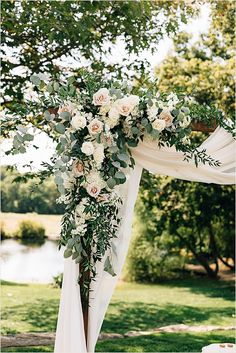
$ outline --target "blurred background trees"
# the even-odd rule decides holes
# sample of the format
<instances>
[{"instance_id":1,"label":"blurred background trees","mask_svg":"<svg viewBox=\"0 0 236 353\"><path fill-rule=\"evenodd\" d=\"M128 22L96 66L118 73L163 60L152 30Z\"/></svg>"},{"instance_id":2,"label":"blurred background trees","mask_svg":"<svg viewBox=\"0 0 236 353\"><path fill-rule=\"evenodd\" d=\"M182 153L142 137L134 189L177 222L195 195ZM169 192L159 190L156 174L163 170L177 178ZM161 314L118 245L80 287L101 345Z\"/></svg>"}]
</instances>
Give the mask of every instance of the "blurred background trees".
<instances>
[{"instance_id":1,"label":"blurred background trees","mask_svg":"<svg viewBox=\"0 0 236 353\"><path fill-rule=\"evenodd\" d=\"M134 225L134 235L128 258L126 273L126 278L133 280L154 282L166 278L178 276L183 268L184 263L200 264L205 270L208 276L216 277L219 270L219 262L223 263L233 271L235 260L234 214L234 187L189 182L161 176L154 176L144 171L136 211L136 217ZM197 43L191 43L191 36L184 32L179 33L174 40L174 49L160 65L156 67L155 71L160 91L181 90L194 96L197 101L208 104L215 104L227 114L233 115L235 111L234 80L235 7L235 3L231 1L210 1L211 7L211 25L208 33L203 35ZM208 136L201 133L195 133L194 139L199 143Z\"/></svg>"},{"instance_id":2,"label":"blurred background trees","mask_svg":"<svg viewBox=\"0 0 236 353\"><path fill-rule=\"evenodd\" d=\"M22 180L23 175L16 170L13 169L9 170L6 168L2 167L1 174L1 212L11 212L22 213L35 212L39 214L62 214L64 210L63 205L56 203L56 199L60 196L56 186L54 182L53 178L46 179L43 183L39 184L39 180L34 178L29 181L28 177L26 181L16 182L13 180L20 176Z\"/></svg>"},{"instance_id":3,"label":"blurred background trees","mask_svg":"<svg viewBox=\"0 0 236 353\"><path fill-rule=\"evenodd\" d=\"M234 115L235 109L234 84L234 58L235 36L235 1L211 1L211 24L208 34L203 34L198 42L191 44L191 37L188 33L182 32L174 39L174 51L165 59L161 65L156 68L156 75L159 79L158 86L161 91L180 89L194 96L199 102L209 104L214 104L225 111L225 113Z\"/></svg>"}]
</instances>

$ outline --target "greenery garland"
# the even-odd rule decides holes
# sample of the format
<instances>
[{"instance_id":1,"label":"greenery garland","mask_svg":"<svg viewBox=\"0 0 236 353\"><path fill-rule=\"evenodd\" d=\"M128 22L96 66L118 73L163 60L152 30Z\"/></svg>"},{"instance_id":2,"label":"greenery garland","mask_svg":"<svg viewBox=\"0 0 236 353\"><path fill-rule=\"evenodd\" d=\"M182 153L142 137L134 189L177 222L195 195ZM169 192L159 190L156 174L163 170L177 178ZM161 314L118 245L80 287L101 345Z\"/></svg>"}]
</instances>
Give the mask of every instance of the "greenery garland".
<instances>
[{"instance_id":1,"label":"greenery garland","mask_svg":"<svg viewBox=\"0 0 236 353\"><path fill-rule=\"evenodd\" d=\"M116 236L121 221L120 210L123 201L119 191L119 186L125 183L128 175L135 164L131 149L136 147L140 141L146 139L156 141L158 146L174 146L178 151L182 151L185 159L195 161L196 166L200 163L206 163L212 166L219 166L220 162L207 155L206 150L200 150L191 143L192 122L196 120L209 124L214 120L228 131L232 131L231 124L224 117L222 112L213 107L198 104L194 99L180 93L158 94L155 83L149 88L137 88L111 81L101 81L89 74L84 74L81 80L70 77L65 81L59 77L53 81L48 82L36 75L30 78L36 88L37 98L33 101L28 101L26 105L17 106L13 123L12 114L3 120L3 134L10 124L15 126L12 149L8 153L26 153L27 144L32 143L34 136L31 129L36 128L46 132L56 143L56 152L49 164L45 163L41 178L53 174L61 196L58 201L66 205L66 210L62 220L60 247L65 246L64 257L70 257L81 266L79 281L84 299L88 297L90 283L96 276L96 263L106 255L104 270L115 276L112 264L112 255L115 251L112 241ZM20 117L24 116L23 125ZM85 278L83 273L90 273Z\"/></svg>"}]
</instances>

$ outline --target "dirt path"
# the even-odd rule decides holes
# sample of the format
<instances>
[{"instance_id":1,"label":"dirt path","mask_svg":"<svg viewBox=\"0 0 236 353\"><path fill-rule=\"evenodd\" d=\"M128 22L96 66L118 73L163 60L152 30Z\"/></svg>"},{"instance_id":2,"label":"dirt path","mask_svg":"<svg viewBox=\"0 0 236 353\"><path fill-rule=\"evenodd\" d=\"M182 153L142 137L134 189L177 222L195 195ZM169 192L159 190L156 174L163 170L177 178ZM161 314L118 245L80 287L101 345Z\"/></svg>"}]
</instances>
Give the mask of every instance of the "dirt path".
<instances>
[{"instance_id":1,"label":"dirt path","mask_svg":"<svg viewBox=\"0 0 236 353\"><path fill-rule=\"evenodd\" d=\"M149 335L154 333L163 332L169 333L184 332L208 332L217 330L221 330L226 331L235 329L235 327L231 326L224 327L220 326L190 326L183 324L178 325L171 325L157 328L152 330L146 331L131 331L124 334L106 333L100 335L98 339L102 341L106 340L123 338L130 337L137 337ZM1 340L1 344L2 348L11 347L19 347L38 346L42 346L53 345L55 340L55 333L26 333L22 334L18 334L14 335L2 336Z\"/></svg>"}]
</instances>

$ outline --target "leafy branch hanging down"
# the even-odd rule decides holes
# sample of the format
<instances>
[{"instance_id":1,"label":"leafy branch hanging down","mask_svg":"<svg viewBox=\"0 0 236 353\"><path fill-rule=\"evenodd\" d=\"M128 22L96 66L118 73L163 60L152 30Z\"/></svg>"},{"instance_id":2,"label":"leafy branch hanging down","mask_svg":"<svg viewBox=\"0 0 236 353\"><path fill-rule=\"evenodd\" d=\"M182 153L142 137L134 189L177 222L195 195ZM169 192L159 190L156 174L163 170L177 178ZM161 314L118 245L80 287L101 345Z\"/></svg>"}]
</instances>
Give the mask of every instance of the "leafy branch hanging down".
<instances>
[{"instance_id":1,"label":"leafy branch hanging down","mask_svg":"<svg viewBox=\"0 0 236 353\"><path fill-rule=\"evenodd\" d=\"M29 102L21 113L27 112L30 117L31 130L24 126L16 125L16 131L13 141L13 149L8 153L25 152L28 144L32 143L34 138L34 129L39 129L47 133L54 141L56 145L55 154L52 158L50 164L44 164L44 174L53 174L61 196L58 201L64 203L66 209L62 221L60 245L65 247L64 256L72 258L81 268L79 281L81 288L82 297L87 299L90 288L90 283L96 276L96 263L104 260L104 269L114 276L116 271L113 265L113 260L116 255L115 246L113 241L117 236L121 224L122 188L135 164L132 154L132 148L136 147L141 140L150 139L155 142L157 146L173 146L179 151L183 151L183 158L194 161L196 166L200 163L208 164L215 167L219 166L219 161L214 160L204 149L194 147L191 142L192 122L198 119L209 125L213 118L223 127L227 126L228 131L232 130L229 124L224 121L221 111L198 104L189 97L182 94L160 94L155 91L155 84L150 88L144 88L130 87L126 84L110 80L99 80L92 75L84 72L83 76L78 80L70 76L65 82L59 75L55 81L45 82L35 74L31 79L35 85L38 95L37 102ZM38 114L41 119L34 119L34 114ZM33 115L31 110L33 105Z\"/></svg>"}]
</instances>

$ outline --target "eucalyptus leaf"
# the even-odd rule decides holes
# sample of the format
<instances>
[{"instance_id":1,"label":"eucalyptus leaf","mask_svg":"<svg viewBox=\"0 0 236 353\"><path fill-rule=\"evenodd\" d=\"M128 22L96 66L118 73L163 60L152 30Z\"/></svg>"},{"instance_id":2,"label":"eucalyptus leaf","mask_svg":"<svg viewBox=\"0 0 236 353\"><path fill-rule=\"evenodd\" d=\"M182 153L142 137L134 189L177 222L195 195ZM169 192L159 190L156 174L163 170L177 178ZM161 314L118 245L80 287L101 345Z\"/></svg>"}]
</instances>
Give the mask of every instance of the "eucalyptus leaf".
<instances>
[{"instance_id":1,"label":"eucalyptus leaf","mask_svg":"<svg viewBox=\"0 0 236 353\"><path fill-rule=\"evenodd\" d=\"M66 249L64 252L64 258L69 258L72 254L72 250L70 249Z\"/></svg>"},{"instance_id":2,"label":"eucalyptus leaf","mask_svg":"<svg viewBox=\"0 0 236 353\"><path fill-rule=\"evenodd\" d=\"M107 180L107 184L110 189L113 189L114 188L116 184L116 180L114 178L110 178Z\"/></svg>"},{"instance_id":3,"label":"eucalyptus leaf","mask_svg":"<svg viewBox=\"0 0 236 353\"><path fill-rule=\"evenodd\" d=\"M57 187L58 187L58 191L62 194L66 193L65 192L65 189L63 184L58 184Z\"/></svg>"},{"instance_id":4,"label":"eucalyptus leaf","mask_svg":"<svg viewBox=\"0 0 236 353\"><path fill-rule=\"evenodd\" d=\"M33 141L34 140L34 136L28 133L23 136L24 141Z\"/></svg>"},{"instance_id":5,"label":"eucalyptus leaf","mask_svg":"<svg viewBox=\"0 0 236 353\"><path fill-rule=\"evenodd\" d=\"M68 120L71 118L71 114L68 112L62 112L58 115L63 119Z\"/></svg>"},{"instance_id":6,"label":"eucalyptus leaf","mask_svg":"<svg viewBox=\"0 0 236 353\"><path fill-rule=\"evenodd\" d=\"M120 171L119 171L115 173L115 178L120 179L126 179L126 177L124 173Z\"/></svg>"},{"instance_id":7,"label":"eucalyptus leaf","mask_svg":"<svg viewBox=\"0 0 236 353\"><path fill-rule=\"evenodd\" d=\"M58 175L58 176L55 177L54 180L57 185L65 183L64 182L64 181L62 177Z\"/></svg>"},{"instance_id":8,"label":"eucalyptus leaf","mask_svg":"<svg viewBox=\"0 0 236 353\"><path fill-rule=\"evenodd\" d=\"M116 161L114 161L113 163L112 161L112 165L116 167L116 168L120 168L121 166L120 162Z\"/></svg>"},{"instance_id":9,"label":"eucalyptus leaf","mask_svg":"<svg viewBox=\"0 0 236 353\"><path fill-rule=\"evenodd\" d=\"M63 134L65 131L65 127L62 123L58 123L55 127L55 129L58 133Z\"/></svg>"},{"instance_id":10,"label":"eucalyptus leaf","mask_svg":"<svg viewBox=\"0 0 236 353\"><path fill-rule=\"evenodd\" d=\"M129 155L128 155L125 153L121 153L117 155L118 159L122 160L120 161L125 161L129 160Z\"/></svg>"},{"instance_id":11,"label":"eucalyptus leaf","mask_svg":"<svg viewBox=\"0 0 236 353\"><path fill-rule=\"evenodd\" d=\"M111 258L107 257L104 264L104 271L108 272L108 273L114 277L115 275L116 277L116 273L115 273L111 263L110 260L110 259Z\"/></svg>"},{"instance_id":12,"label":"eucalyptus leaf","mask_svg":"<svg viewBox=\"0 0 236 353\"><path fill-rule=\"evenodd\" d=\"M25 153L26 152L26 148L23 146L21 146L19 150L21 154L22 153Z\"/></svg>"},{"instance_id":13,"label":"eucalyptus leaf","mask_svg":"<svg viewBox=\"0 0 236 353\"><path fill-rule=\"evenodd\" d=\"M37 75L33 75L30 77L30 81L35 85L38 86L40 84L41 80Z\"/></svg>"}]
</instances>

